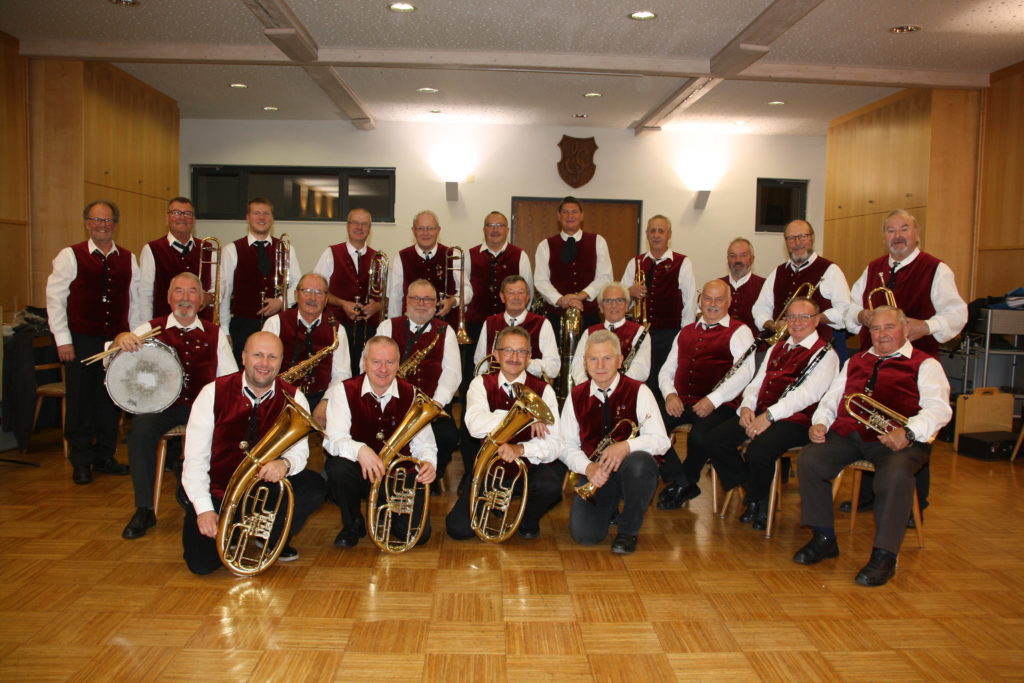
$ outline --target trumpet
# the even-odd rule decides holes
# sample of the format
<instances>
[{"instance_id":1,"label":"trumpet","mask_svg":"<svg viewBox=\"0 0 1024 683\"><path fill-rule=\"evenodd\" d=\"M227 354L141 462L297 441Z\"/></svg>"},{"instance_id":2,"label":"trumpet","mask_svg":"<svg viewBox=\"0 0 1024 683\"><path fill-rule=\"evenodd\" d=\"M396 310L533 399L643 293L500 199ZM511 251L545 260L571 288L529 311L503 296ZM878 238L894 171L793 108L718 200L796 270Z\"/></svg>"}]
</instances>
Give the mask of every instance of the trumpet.
<instances>
[{"instance_id":1,"label":"trumpet","mask_svg":"<svg viewBox=\"0 0 1024 683\"><path fill-rule=\"evenodd\" d=\"M618 421L601 440L588 458L595 463L606 448L619 441L627 441L634 438L638 433L639 429L636 422L627 418L623 418ZM578 495L585 501L592 504L595 503L595 495L599 487L589 481L581 486L574 486L574 491ZM614 435L622 424L628 425L630 429L629 435L624 439L616 439Z\"/></svg>"},{"instance_id":2,"label":"trumpet","mask_svg":"<svg viewBox=\"0 0 1024 683\"><path fill-rule=\"evenodd\" d=\"M569 307L562 313L560 341L561 365L556 392L560 404L564 402L572 387L571 368L572 359L579 341L582 324L582 312L574 307Z\"/></svg>"},{"instance_id":3,"label":"trumpet","mask_svg":"<svg viewBox=\"0 0 1024 683\"><path fill-rule=\"evenodd\" d=\"M220 297L221 253L221 243L216 237L208 236L199 240L200 257L199 272L200 282L202 282L204 264L209 269L213 269L211 275L213 279L212 287L213 301L213 308L212 315L214 323L219 325Z\"/></svg>"},{"instance_id":4,"label":"trumpet","mask_svg":"<svg viewBox=\"0 0 1024 683\"><path fill-rule=\"evenodd\" d=\"M456 331L456 338L459 344L468 344L472 342L465 327L466 304L465 299L465 251L459 246L450 246L447 251L445 272L447 281L447 274L453 274L457 270L459 274L459 291L455 293L444 292L445 298L458 296L459 300L458 309L458 323Z\"/></svg>"},{"instance_id":5,"label":"trumpet","mask_svg":"<svg viewBox=\"0 0 1024 683\"><path fill-rule=\"evenodd\" d=\"M872 311L876 308L874 300L876 294L880 293L884 296L885 304L886 305L897 309L897 304L894 292L886 286L885 280L882 273L877 273L881 282L880 286L873 289L868 293L867 298L868 309Z\"/></svg>"},{"instance_id":6,"label":"trumpet","mask_svg":"<svg viewBox=\"0 0 1024 683\"><path fill-rule=\"evenodd\" d=\"M788 332L788 323L785 322L785 313L791 303L796 299L800 297L812 297L818 286L805 281L799 285L789 298L781 309L779 315L774 322L775 332L768 334L766 331L761 334L767 335L760 340L769 345L773 345L784 339Z\"/></svg>"},{"instance_id":7,"label":"trumpet","mask_svg":"<svg viewBox=\"0 0 1024 683\"><path fill-rule=\"evenodd\" d=\"M844 403L847 413L857 421L878 434L883 435L895 430L906 427L909 419L878 401L865 393L852 393L845 398Z\"/></svg>"},{"instance_id":8,"label":"trumpet","mask_svg":"<svg viewBox=\"0 0 1024 683\"><path fill-rule=\"evenodd\" d=\"M635 300L631 313L633 320L639 323L645 328L649 328L647 296ZM646 287L646 274L641 267L642 257L637 257L635 262L636 270L633 284Z\"/></svg>"}]
</instances>

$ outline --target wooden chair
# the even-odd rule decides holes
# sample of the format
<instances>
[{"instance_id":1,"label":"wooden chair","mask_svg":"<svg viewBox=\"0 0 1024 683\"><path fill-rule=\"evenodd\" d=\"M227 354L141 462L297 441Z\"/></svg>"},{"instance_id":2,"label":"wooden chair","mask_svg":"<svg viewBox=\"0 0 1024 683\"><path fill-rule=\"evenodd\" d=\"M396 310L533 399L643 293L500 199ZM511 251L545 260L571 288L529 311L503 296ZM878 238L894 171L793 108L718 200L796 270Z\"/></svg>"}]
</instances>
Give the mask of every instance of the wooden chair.
<instances>
[{"instance_id":1,"label":"wooden chair","mask_svg":"<svg viewBox=\"0 0 1024 683\"><path fill-rule=\"evenodd\" d=\"M47 398L58 398L61 403L61 429L63 430L66 420L66 386L63 363L58 360L54 362L43 363L34 365L34 369L37 373L42 371L59 370L61 378L59 382L54 382L41 385L36 387L36 397L37 397L32 426L32 432L34 432L37 424L43 400ZM43 336L32 339L33 349L55 347L55 341L52 336ZM62 433L63 450L65 459L69 459L69 443ZM28 451L29 444L27 442L23 453Z\"/></svg>"},{"instance_id":2,"label":"wooden chair","mask_svg":"<svg viewBox=\"0 0 1024 683\"><path fill-rule=\"evenodd\" d=\"M184 447L184 438L186 429L186 425L182 424L174 427L163 434L160 438L156 453L156 472L153 495L153 506L154 516L158 516L160 498L160 494L168 444L171 439L182 437L182 447Z\"/></svg>"},{"instance_id":3,"label":"wooden chair","mask_svg":"<svg viewBox=\"0 0 1024 683\"><path fill-rule=\"evenodd\" d=\"M853 470L853 481L851 513L849 531L854 532L857 515L857 504L862 481L863 472L875 472L874 464L864 459L850 464L837 476L833 484L833 493L837 492L839 482L845 470ZM915 523L919 547L924 548L923 525L916 487L914 487L912 511Z\"/></svg>"}]
</instances>

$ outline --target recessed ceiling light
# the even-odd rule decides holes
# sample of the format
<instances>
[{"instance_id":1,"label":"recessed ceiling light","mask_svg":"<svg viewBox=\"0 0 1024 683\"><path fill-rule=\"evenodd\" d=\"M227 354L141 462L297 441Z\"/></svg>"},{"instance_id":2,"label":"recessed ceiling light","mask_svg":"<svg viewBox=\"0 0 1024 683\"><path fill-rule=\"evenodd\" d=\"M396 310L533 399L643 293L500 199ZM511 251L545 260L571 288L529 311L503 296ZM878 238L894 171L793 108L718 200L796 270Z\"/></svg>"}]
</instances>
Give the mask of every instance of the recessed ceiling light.
<instances>
[{"instance_id":1,"label":"recessed ceiling light","mask_svg":"<svg viewBox=\"0 0 1024 683\"><path fill-rule=\"evenodd\" d=\"M275 106L264 106L263 109L265 111L271 112L280 110L279 109L279 108Z\"/></svg>"},{"instance_id":2,"label":"recessed ceiling light","mask_svg":"<svg viewBox=\"0 0 1024 683\"><path fill-rule=\"evenodd\" d=\"M113 4L120 6L127 7L137 6L140 4L140 0L108 0Z\"/></svg>"},{"instance_id":3,"label":"recessed ceiling light","mask_svg":"<svg viewBox=\"0 0 1024 683\"><path fill-rule=\"evenodd\" d=\"M240 89L244 89L248 88L248 85L243 83L230 83L229 86L231 88Z\"/></svg>"},{"instance_id":4,"label":"recessed ceiling light","mask_svg":"<svg viewBox=\"0 0 1024 683\"><path fill-rule=\"evenodd\" d=\"M589 114L583 113L576 113L572 115L573 118L582 119L587 118Z\"/></svg>"},{"instance_id":5,"label":"recessed ceiling light","mask_svg":"<svg viewBox=\"0 0 1024 683\"><path fill-rule=\"evenodd\" d=\"M739 127L745 126L747 125L747 121L743 120L738 120L734 122L735 125Z\"/></svg>"},{"instance_id":6,"label":"recessed ceiling light","mask_svg":"<svg viewBox=\"0 0 1024 683\"><path fill-rule=\"evenodd\" d=\"M417 92L430 94L439 92L438 89L430 87L422 87L417 89Z\"/></svg>"},{"instance_id":7,"label":"recessed ceiling light","mask_svg":"<svg viewBox=\"0 0 1024 683\"><path fill-rule=\"evenodd\" d=\"M408 13L416 11L416 7L410 3L404 2L394 2L389 5L389 10L393 12L400 13Z\"/></svg>"},{"instance_id":8,"label":"recessed ceiling light","mask_svg":"<svg viewBox=\"0 0 1024 683\"><path fill-rule=\"evenodd\" d=\"M889 32L896 34L910 33L917 32L921 30L921 25L898 25L889 28Z\"/></svg>"},{"instance_id":9,"label":"recessed ceiling light","mask_svg":"<svg viewBox=\"0 0 1024 683\"><path fill-rule=\"evenodd\" d=\"M775 100L773 101L768 102L768 105L773 106L780 106L785 105L785 101Z\"/></svg>"},{"instance_id":10,"label":"recessed ceiling light","mask_svg":"<svg viewBox=\"0 0 1024 683\"><path fill-rule=\"evenodd\" d=\"M633 12L628 15L631 19L639 21L650 20L656 18L657 15L653 12L648 10L642 10Z\"/></svg>"},{"instance_id":11,"label":"recessed ceiling light","mask_svg":"<svg viewBox=\"0 0 1024 683\"><path fill-rule=\"evenodd\" d=\"M429 113L435 114L439 114L442 113L441 110L437 109L431 109L433 110L429 110Z\"/></svg>"},{"instance_id":12,"label":"recessed ceiling light","mask_svg":"<svg viewBox=\"0 0 1024 683\"><path fill-rule=\"evenodd\" d=\"M596 92L588 92L583 94L583 97L588 98L598 98L602 97L602 93Z\"/></svg>"}]
</instances>

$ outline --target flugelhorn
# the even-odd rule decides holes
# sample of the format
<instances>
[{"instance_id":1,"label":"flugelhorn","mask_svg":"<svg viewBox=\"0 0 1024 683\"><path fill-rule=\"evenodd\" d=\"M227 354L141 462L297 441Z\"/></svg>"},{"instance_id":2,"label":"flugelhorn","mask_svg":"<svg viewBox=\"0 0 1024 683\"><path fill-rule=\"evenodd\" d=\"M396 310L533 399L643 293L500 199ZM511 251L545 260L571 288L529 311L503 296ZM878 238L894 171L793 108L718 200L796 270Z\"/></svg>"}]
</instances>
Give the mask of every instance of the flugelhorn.
<instances>
[{"instance_id":1,"label":"flugelhorn","mask_svg":"<svg viewBox=\"0 0 1024 683\"><path fill-rule=\"evenodd\" d=\"M459 345L472 343L465 326L466 303L465 296L465 252L460 246L448 246L445 280L446 284L449 273L452 277L457 269L459 281L459 291L455 293L444 292L444 297L458 297L459 301L458 308L458 323L456 331L456 338Z\"/></svg>"},{"instance_id":2,"label":"flugelhorn","mask_svg":"<svg viewBox=\"0 0 1024 683\"><path fill-rule=\"evenodd\" d=\"M874 302L874 298L876 294L880 293L884 296L885 304L886 305L897 309L897 303L893 290L887 287L882 273L878 273L878 276L881 281L881 285L873 289L868 293L867 298L868 309L872 311L877 307Z\"/></svg>"},{"instance_id":3,"label":"flugelhorn","mask_svg":"<svg viewBox=\"0 0 1024 683\"><path fill-rule=\"evenodd\" d=\"M222 244L215 236L208 236L199 240L200 258L198 275L202 285L203 268L205 264L212 279L213 309L212 313L213 323L220 325L220 285Z\"/></svg>"},{"instance_id":4,"label":"flugelhorn","mask_svg":"<svg viewBox=\"0 0 1024 683\"><path fill-rule=\"evenodd\" d=\"M883 435L895 430L906 427L909 419L878 401L865 393L852 393L845 398L844 403L847 413L857 421L878 434Z\"/></svg>"},{"instance_id":5,"label":"flugelhorn","mask_svg":"<svg viewBox=\"0 0 1024 683\"><path fill-rule=\"evenodd\" d=\"M410 549L419 541L429 517L430 490L428 485L417 482L415 469L421 461L400 452L418 433L435 419L448 416L440 405L417 388L412 404L395 430L385 442L378 454L386 470L379 481L371 485L367 506L368 530L373 543L383 551L390 553L400 553ZM405 531L404 538L395 521L404 522Z\"/></svg>"},{"instance_id":6,"label":"flugelhorn","mask_svg":"<svg viewBox=\"0 0 1024 683\"><path fill-rule=\"evenodd\" d=\"M475 461L470 493L470 525L476 535L484 541L497 543L505 541L518 529L524 513L528 494L528 477L526 464L519 457L512 463L505 462L497 453L500 446L505 444L534 422L540 422L549 426L554 423L554 417L548 406L538 394L522 383L513 383L515 402L497 427L483 440ZM520 498L516 501L513 494L521 478L522 490Z\"/></svg>"},{"instance_id":7,"label":"flugelhorn","mask_svg":"<svg viewBox=\"0 0 1024 683\"><path fill-rule=\"evenodd\" d=\"M627 441L634 438L640 432L636 422L627 418L623 418L618 421L601 440L588 458L593 462L597 462L604 450L613 444L619 441ZM601 488L589 481L582 485L574 487L575 493L588 503L595 504L594 496L599 488ZM622 439L615 438L615 434L623 424L629 425L630 429L629 435Z\"/></svg>"},{"instance_id":8,"label":"flugelhorn","mask_svg":"<svg viewBox=\"0 0 1024 683\"><path fill-rule=\"evenodd\" d=\"M774 332L761 338L767 345L773 345L784 339L788 332L788 324L785 320L785 314L790 304L796 299L802 297L810 298L817 289L817 285L806 282L799 285L789 298L781 309L779 316L774 320Z\"/></svg>"},{"instance_id":9,"label":"flugelhorn","mask_svg":"<svg viewBox=\"0 0 1024 683\"><path fill-rule=\"evenodd\" d=\"M250 576L261 573L277 559L287 542L294 508L294 494L290 483L285 477L278 482L278 494L273 504L269 503L271 485L258 478L259 470L266 464L280 457L293 445L313 431L322 431L310 414L289 395L284 394L286 405L271 427L251 450L245 441L239 444L244 457L230 479L224 495L219 515L216 543L218 554L224 566L237 575ZM284 516L279 535L273 547L268 541L283 506Z\"/></svg>"}]
</instances>

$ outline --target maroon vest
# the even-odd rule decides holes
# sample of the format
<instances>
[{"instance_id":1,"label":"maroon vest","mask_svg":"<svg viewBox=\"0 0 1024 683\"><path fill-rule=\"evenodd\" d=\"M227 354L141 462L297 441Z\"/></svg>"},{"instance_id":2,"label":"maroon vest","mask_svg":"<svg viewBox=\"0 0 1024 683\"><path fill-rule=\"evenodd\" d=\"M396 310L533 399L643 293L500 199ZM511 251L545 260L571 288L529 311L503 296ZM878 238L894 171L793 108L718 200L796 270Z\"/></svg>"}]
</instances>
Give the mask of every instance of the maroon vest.
<instances>
[{"instance_id":1,"label":"maroon vest","mask_svg":"<svg viewBox=\"0 0 1024 683\"><path fill-rule=\"evenodd\" d=\"M618 337L623 358L629 355L632 348L633 340L641 327L639 323L629 320L625 320L621 325L612 331ZM606 324L602 323L598 323L588 328L587 331L592 336L596 331L607 330Z\"/></svg>"},{"instance_id":2,"label":"maroon vest","mask_svg":"<svg viewBox=\"0 0 1024 683\"><path fill-rule=\"evenodd\" d=\"M403 315L391 319L392 331L391 336L398 345L401 352L403 362L410 356L420 349L425 349L439 335L437 342L427 356L420 362L415 371L404 379L412 384L429 396L433 396L437 388L438 381L443 370L443 362L445 342L444 335L448 333L449 329L448 325L436 318L431 320L428 328L423 331L410 350L409 354L405 354L406 340L414 334L409 328L409 319Z\"/></svg>"},{"instance_id":3,"label":"maroon vest","mask_svg":"<svg viewBox=\"0 0 1024 683\"><path fill-rule=\"evenodd\" d=\"M494 257L479 244L469 250L469 259L471 263L471 273L470 282L473 293L473 298L467 307L466 320L472 323L483 323L488 316L502 313L505 308L499 297L502 282L507 276L520 274L519 270L522 249L509 243L499 256Z\"/></svg>"},{"instance_id":4,"label":"maroon vest","mask_svg":"<svg viewBox=\"0 0 1024 683\"><path fill-rule=\"evenodd\" d=\"M730 317L728 328L720 324L706 329L699 323L693 323L682 328L678 337L677 367L674 380L674 387L678 396L685 406L691 406L711 392L716 383L725 375L734 362L730 347L730 342L734 332L744 324L740 321ZM738 397L724 405L738 405Z\"/></svg>"},{"instance_id":5,"label":"maroon vest","mask_svg":"<svg viewBox=\"0 0 1024 683\"><path fill-rule=\"evenodd\" d=\"M262 275L259 269L256 245L248 245L248 235L234 242L237 255L237 265L234 272L231 305L231 313L233 317L255 319L259 317L257 312L264 306L263 297L273 297L274 262L274 253L279 242L275 236L270 239L271 243L268 247L272 271L267 275Z\"/></svg>"},{"instance_id":6,"label":"maroon vest","mask_svg":"<svg viewBox=\"0 0 1024 683\"><path fill-rule=\"evenodd\" d=\"M132 278L132 253L120 246L106 257L106 277L104 282L104 258L88 253L88 240L71 246L72 251L77 263L77 275L70 285L66 306L69 330L73 333L112 339L116 334L129 328L130 293Z\"/></svg>"},{"instance_id":7,"label":"maroon vest","mask_svg":"<svg viewBox=\"0 0 1024 683\"><path fill-rule=\"evenodd\" d=\"M748 326L754 335L758 335L758 329L754 322L752 308L758 297L766 279L755 274L751 274L747 282L737 288L733 287L728 275L720 278L731 288L731 302L729 312L730 317L738 319Z\"/></svg>"},{"instance_id":8,"label":"maroon vest","mask_svg":"<svg viewBox=\"0 0 1024 683\"><path fill-rule=\"evenodd\" d=\"M517 320L518 326L522 327L529 332L531 341L531 357L540 357L540 332L546 317L528 311L524 320ZM491 353L497 333L509 326L506 321L503 313L498 313L487 318L485 322L486 348L486 353Z\"/></svg>"},{"instance_id":9,"label":"maroon vest","mask_svg":"<svg viewBox=\"0 0 1024 683\"><path fill-rule=\"evenodd\" d=\"M550 281L553 287L562 295L579 292L595 280L597 264L596 235L580 231L576 233L577 240L577 257L567 265L561 262L560 257L562 248L565 243L560 233L547 238L549 253L549 265ZM589 299L584 302L584 314L596 314L598 310L597 300ZM547 305L545 310L549 313L561 314L563 310L555 306Z\"/></svg>"},{"instance_id":10,"label":"maroon vest","mask_svg":"<svg viewBox=\"0 0 1024 683\"><path fill-rule=\"evenodd\" d=\"M367 303L368 297L369 273L372 256L377 252L368 246L359 259L359 271L358 277L346 242L331 246L334 267L328 287L330 293L339 298L348 301L357 301L363 304ZM335 316L348 328L352 323L345 314Z\"/></svg>"},{"instance_id":11,"label":"maroon vest","mask_svg":"<svg viewBox=\"0 0 1024 683\"><path fill-rule=\"evenodd\" d=\"M938 266L941 262L938 258L924 252L920 252L911 264L896 269L897 274L892 289L898 305L908 317L924 320L931 318L936 312L931 296L931 289ZM870 262L867 269L867 277L861 303L864 308L868 308L868 293L873 289L882 286L884 280L887 286L891 275L888 256L883 256ZM911 342L913 346L936 358L939 351L939 342L930 334ZM871 347L870 331L863 325L860 331L861 348L866 350ZM883 297L879 293L876 297L876 305L883 304Z\"/></svg>"},{"instance_id":12,"label":"maroon vest","mask_svg":"<svg viewBox=\"0 0 1024 683\"><path fill-rule=\"evenodd\" d=\"M513 405L515 401L501 386L505 380L499 371L491 374L482 375L483 382L488 402L488 407L491 412L498 410L509 410ZM526 374L525 386L534 391L538 396L543 397L544 391L548 385L542 379ZM528 428L523 430L507 442L512 444L521 443L527 441L531 438L531 430Z\"/></svg>"},{"instance_id":13,"label":"maroon vest","mask_svg":"<svg viewBox=\"0 0 1024 683\"><path fill-rule=\"evenodd\" d=\"M314 353L330 345L334 338L335 321L332 314L321 313L320 322L314 329L311 336L312 353L307 353L305 343L307 328L298 322L298 308L292 308L279 313L280 330L279 335L283 345L283 361L281 367L281 373L308 358ZM305 377L300 386L305 394L310 395L326 391L331 381L333 353L323 358L312 371Z\"/></svg>"},{"instance_id":14,"label":"maroon vest","mask_svg":"<svg viewBox=\"0 0 1024 683\"><path fill-rule=\"evenodd\" d=\"M679 286L679 271L687 256L670 251L671 257L655 265L652 271L650 267L653 260L647 255L643 256L637 265L647 278L647 316L652 329L680 329L684 304Z\"/></svg>"},{"instance_id":15,"label":"maroon vest","mask_svg":"<svg viewBox=\"0 0 1024 683\"><path fill-rule=\"evenodd\" d=\"M188 256L184 256L168 242L166 236L147 243L154 258L155 272L153 290L153 317L165 316L172 313L166 299L172 278L183 272L190 272L199 275L201 250L199 240L194 240ZM213 307L209 306L202 309L199 315L205 321L213 321ZM208 270L202 274L202 285L205 290L210 290L210 275Z\"/></svg>"},{"instance_id":16,"label":"maroon vest","mask_svg":"<svg viewBox=\"0 0 1024 683\"><path fill-rule=\"evenodd\" d=\"M343 385L351 414L350 436L355 440L365 444L378 453L383 449L384 442L394 432L411 405L415 395L415 387L401 379L397 378L399 397L389 400L383 412L379 409L379 402L373 396L361 394L365 374L344 381ZM400 451L406 455L411 455L408 444Z\"/></svg>"},{"instance_id":17,"label":"maroon vest","mask_svg":"<svg viewBox=\"0 0 1024 683\"><path fill-rule=\"evenodd\" d=\"M776 268L773 294L774 294L774 306L772 314L773 319L777 319L787 301L801 284L808 283L816 287L813 297L823 311L832 307L831 301L823 297L820 292L820 282L825 272L833 263L819 255L815 261L798 272L794 272L789 266L789 262L783 263Z\"/></svg>"},{"instance_id":18,"label":"maroon vest","mask_svg":"<svg viewBox=\"0 0 1024 683\"><path fill-rule=\"evenodd\" d=\"M603 420L603 404L596 396L590 396L591 379L572 389L572 399L575 416L580 429L581 448L586 456L590 457L607 432ZM639 390L643 383L625 376L620 376L618 385L608 400L611 407L611 428L621 419L627 419L637 422L636 408ZM628 435L628 428L621 427L618 433L623 437Z\"/></svg>"},{"instance_id":19,"label":"maroon vest","mask_svg":"<svg viewBox=\"0 0 1024 683\"><path fill-rule=\"evenodd\" d=\"M915 348L909 359L901 355L885 360L879 365L877 379L871 397L896 412L908 418L920 413L920 397L917 384L920 364L931 357L925 352ZM853 393L864 392L878 357L866 351L857 354L848 360L847 377L843 398L838 406L836 419L831 428L843 436L848 436L857 430L865 441L877 441L879 435L853 419L845 409L845 397Z\"/></svg>"},{"instance_id":20,"label":"maroon vest","mask_svg":"<svg viewBox=\"0 0 1024 683\"><path fill-rule=\"evenodd\" d=\"M797 345L788 353L785 349L787 342L780 342L770 349L764 362L767 363L765 376L760 388L754 413L759 414L777 402L786 390L801 374L806 366L826 343L820 336L810 349ZM810 419L817 405L816 402L785 419L809 427L811 423Z\"/></svg>"},{"instance_id":21,"label":"maroon vest","mask_svg":"<svg viewBox=\"0 0 1024 683\"><path fill-rule=\"evenodd\" d=\"M222 499L231 476L244 457L238 443L245 440L252 407L251 403L243 393L243 371L215 379L214 420L215 425L211 451L210 474L210 491L215 498ZM295 387L275 378L275 392L273 397L260 403L257 409L257 439L261 438L278 417L286 404L283 394L295 395ZM250 449L256 444L250 443Z\"/></svg>"},{"instance_id":22,"label":"maroon vest","mask_svg":"<svg viewBox=\"0 0 1024 683\"><path fill-rule=\"evenodd\" d=\"M164 315L149 321L151 327L161 327L162 331L157 338L172 347L176 352L184 370L184 381L181 393L173 406L191 405L202 388L216 378L219 357L218 353L219 327L212 322L204 321L203 330L196 328L185 334L180 327L168 328L167 323L169 316Z\"/></svg>"},{"instance_id":23,"label":"maroon vest","mask_svg":"<svg viewBox=\"0 0 1024 683\"><path fill-rule=\"evenodd\" d=\"M456 291L454 273L446 273L447 259L449 248L443 244L437 243L429 260L424 260L416 246L411 246L401 250L398 255L402 262L403 274L402 292L407 292L410 284L417 279L424 279L432 283L436 290L439 301L446 292L451 293ZM458 307L453 307L444 320L454 328L458 326Z\"/></svg>"}]
</instances>

